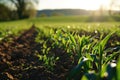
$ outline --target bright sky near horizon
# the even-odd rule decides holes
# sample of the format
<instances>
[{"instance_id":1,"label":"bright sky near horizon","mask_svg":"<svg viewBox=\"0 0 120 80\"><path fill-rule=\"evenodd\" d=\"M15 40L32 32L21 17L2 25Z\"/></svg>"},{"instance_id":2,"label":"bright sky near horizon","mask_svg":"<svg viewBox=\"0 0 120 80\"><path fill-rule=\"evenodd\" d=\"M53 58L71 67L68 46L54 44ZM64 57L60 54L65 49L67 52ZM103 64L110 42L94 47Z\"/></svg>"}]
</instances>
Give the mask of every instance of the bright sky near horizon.
<instances>
[{"instance_id":1,"label":"bright sky near horizon","mask_svg":"<svg viewBox=\"0 0 120 80\"><path fill-rule=\"evenodd\" d=\"M66 9L64 8L71 9L82 9L91 10L95 10L100 9L101 5L102 6L107 9L110 8L108 6L110 5L110 1L112 0L40 0L39 7L38 8L39 10L48 9Z\"/></svg>"}]
</instances>

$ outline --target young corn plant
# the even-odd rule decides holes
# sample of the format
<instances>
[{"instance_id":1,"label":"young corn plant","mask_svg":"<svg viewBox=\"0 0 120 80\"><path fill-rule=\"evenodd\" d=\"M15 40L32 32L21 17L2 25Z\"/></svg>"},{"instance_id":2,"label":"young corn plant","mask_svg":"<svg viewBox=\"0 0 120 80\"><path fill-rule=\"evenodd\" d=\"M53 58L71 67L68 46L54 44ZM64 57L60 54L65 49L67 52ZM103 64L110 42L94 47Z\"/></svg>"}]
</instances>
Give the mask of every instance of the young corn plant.
<instances>
[{"instance_id":1,"label":"young corn plant","mask_svg":"<svg viewBox=\"0 0 120 80\"><path fill-rule=\"evenodd\" d=\"M104 77L102 76L106 76L103 74L105 74L106 68L110 63L110 60L111 62L113 58L120 54L118 53L120 52L113 52L113 53L109 55L109 58L107 55L105 51L106 51L105 48L105 46L108 40L113 33L112 33L108 35L103 39L103 40L95 42L93 42L89 44L84 45L84 48L83 46L79 46L84 50L78 49L80 50L80 54L82 54L82 56L77 55L79 56L79 58L78 65L74 68L73 69L70 73L67 79L68 80L78 80L82 79L85 80L83 79L90 80L100 80ZM90 45L92 48L92 51L88 51L90 50L91 50ZM88 48L88 50L87 52L85 48ZM82 44L84 43L81 40ZM107 76L108 78L111 76ZM85 51L88 53L83 52ZM85 77L86 76L88 77Z\"/></svg>"},{"instance_id":2,"label":"young corn plant","mask_svg":"<svg viewBox=\"0 0 120 80\"><path fill-rule=\"evenodd\" d=\"M40 44L41 44L42 47L40 48L41 50L40 51L42 52L37 52L36 54L41 62L43 62L43 64L42 65L46 67L48 70L52 71L54 66L55 66L55 62L60 58L55 56L53 56L55 55L51 53L51 48L52 47L48 46L49 39L46 39L46 41L44 41L45 37L46 37L48 36L44 36L40 34L45 32L41 32L41 30L39 30L38 36L36 38L36 42Z\"/></svg>"},{"instance_id":3,"label":"young corn plant","mask_svg":"<svg viewBox=\"0 0 120 80\"><path fill-rule=\"evenodd\" d=\"M55 43L52 44L53 48L57 47L62 48L66 51L67 51L67 54L68 52L71 56L75 54L76 54L78 58L79 59L82 55L83 48L85 48L85 45L89 43L90 41L89 40L90 36L87 37L83 36L81 37L73 32L73 33L68 32L70 31L56 30L58 31L53 32L55 31L51 31L51 33L50 40Z\"/></svg>"},{"instance_id":4,"label":"young corn plant","mask_svg":"<svg viewBox=\"0 0 120 80\"><path fill-rule=\"evenodd\" d=\"M73 63L76 63L77 60L77 64L76 67L72 69L67 78L67 80L81 80L79 79L86 80L104 80L106 79L111 80L118 79L118 77L112 76L110 75L115 72L111 72L111 70L116 72L119 69L117 68L116 70L116 66L111 66L117 64L112 62L116 56L119 56L120 51L116 52L112 52L114 53L108 55L107 53L111 50L107 49L106 49L105 45L106 45L109 39L113 33L108 34L104 39L98 40L92 37L88 36L80 36L77 34L73 32L74 33L71 33L68 31L60 29L55 31L51 29L49 37L47 41L51 42L51 47L49 47L45 44L47 43L43 44L43 46L42 53L46 54L42 56L40 54L40 59L44 61L45 65L51 65L50 63L54 64L56 62L53 60L57 60L58 58L49 57L48 54L49 54L51 49L60 48L61 48L67 52L73 60ZM118 72L114 75L118 75L119 72ZM115 67L115 69L113 68Z\"/></svg>"},{"instance_id":5,"label":"young corn plant","mask_svg":"<svg viewBox=\"0 0 120 80\"><path fill-rule=\"evenodd\" d=\"M0 28L0 41L4 39L7 41L9 41L9 39L7 38L9 35L13 35L13 32L10 30L9 29L5 30L2 28Z\"/></svg>"},{"instance_id":6,"label":"young corn plant","mask_svg":"<svg viewBox=\"0 0 120 80\"><path fill-rule=\"evenodd\" d=\"M71 40L69 36L70 36L72 35L67 32L62 30L59 30L55 31L51 30L50 32L50 36L49 41L53 42L52 43L52 48L61 48L71 55L71 51L74 46L74 45Z\"/></svg>"}]
</instances>

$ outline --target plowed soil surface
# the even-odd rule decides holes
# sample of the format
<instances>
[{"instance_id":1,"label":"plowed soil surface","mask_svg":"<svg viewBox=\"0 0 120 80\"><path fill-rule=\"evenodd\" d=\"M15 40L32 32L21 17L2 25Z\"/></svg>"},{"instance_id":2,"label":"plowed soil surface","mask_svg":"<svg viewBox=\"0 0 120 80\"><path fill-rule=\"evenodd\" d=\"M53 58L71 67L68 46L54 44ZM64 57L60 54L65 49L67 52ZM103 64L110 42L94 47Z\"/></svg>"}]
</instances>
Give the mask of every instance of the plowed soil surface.
<instances>
[{"instance_id":1,"label":"plowed soil surface","mask_svg":"<svg viewBox=\"0 0 120 80\"><path fill-rule=\"evenodd\" d=\"M68 55L66 55L64 54L66 53L59 49L53 51L58 54L55 54L61 58L56 62L56 66L54 66L54 70L52 71L51 71L47 69L43 66L42 67L43 62L41 62L35 52L38 51L40 51L41 45L35 42L35 37L37 36L38 32L36 31L36 27L33 26L28 30L23 33L18 37L13 37L13 41L12 42L8 42L3 40L0 44L0 80L65 80L66 76L70 70L71 68L72 70L72 65L69 64L72 62Z\"/></svg>"}]
</instances>

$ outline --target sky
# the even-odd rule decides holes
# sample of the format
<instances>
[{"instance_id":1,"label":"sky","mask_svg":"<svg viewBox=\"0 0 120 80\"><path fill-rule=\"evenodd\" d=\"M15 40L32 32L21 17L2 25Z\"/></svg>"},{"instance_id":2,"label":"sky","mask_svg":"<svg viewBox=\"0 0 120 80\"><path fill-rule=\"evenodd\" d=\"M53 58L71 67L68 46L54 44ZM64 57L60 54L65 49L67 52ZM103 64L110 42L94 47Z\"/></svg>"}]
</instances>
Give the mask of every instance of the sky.
<instances>
[{"instance_id":1,"label":"sky","mask_svg":"<svg viewBox=\"0 0 120 80\"><path fill-rule=\"evenodd\" d=\"M101 8L101 6L108 10L109 8L109 6L111 2L110 1L112 0L39 0L40 1L39 4L38 8L37 6L38 10L49 9L81 9L92 10L96 10ZM114 1L118 1L117 4L119 3L120 6L120 0L113 0ZM114 9L118 10L117 9L119 8L120 8L120 7L115 7Z\"/></svg>"},{"instance_id":2,"label":"sky","mask_svg":"<svg viewBox=\"0 0 120 80\"><path fill-rule=\"evenodd\" d=\"M110 7L108 7L109 5L111 0L40 0L39 7L38 8L39 10L48 9L66 9L64 8L71 9L82 9L91 10L95 10L100 9L101 6L107 9Z\"/></svg>"}]
</instances>

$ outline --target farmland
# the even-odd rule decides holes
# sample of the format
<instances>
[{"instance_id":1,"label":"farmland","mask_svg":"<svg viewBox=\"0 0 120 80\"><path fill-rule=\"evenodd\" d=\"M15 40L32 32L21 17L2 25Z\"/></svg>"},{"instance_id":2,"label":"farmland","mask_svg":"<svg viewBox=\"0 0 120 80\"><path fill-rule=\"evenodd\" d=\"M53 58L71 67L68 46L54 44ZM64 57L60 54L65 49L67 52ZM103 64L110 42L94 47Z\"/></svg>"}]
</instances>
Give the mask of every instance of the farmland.
<instances>
[{"instance_id":1,"label":"farmland","mask_svg":"<svg viewBox=\"0 0 120 80\"><path fill-rule=\"evenodd\" d=\"M85 16L63 16L61 17L49 17L37 18L5 22L0 22L0 76L0 80L119 80L120 70L120 23L110 19L109 21L99 22L93 22L85 21L89 18Z\"/></svg>"}]
</instances>

